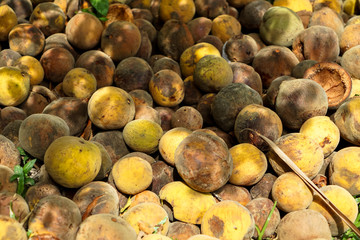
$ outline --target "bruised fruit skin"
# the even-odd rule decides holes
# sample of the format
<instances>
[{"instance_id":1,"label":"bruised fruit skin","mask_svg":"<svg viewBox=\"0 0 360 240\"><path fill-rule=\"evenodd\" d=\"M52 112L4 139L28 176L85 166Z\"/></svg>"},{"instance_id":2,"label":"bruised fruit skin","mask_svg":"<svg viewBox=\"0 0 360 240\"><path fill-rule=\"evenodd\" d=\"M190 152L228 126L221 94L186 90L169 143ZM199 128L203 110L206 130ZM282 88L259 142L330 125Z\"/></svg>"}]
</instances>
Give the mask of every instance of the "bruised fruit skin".
<instances>
[{"instance_id":1,"label":"bruised fruit skin","mask_svg":"<svg viewBox=\"0 0 360 240\"><path fill-rule=\"evenodd\" d=\"M93 238L98 239L108 239L131 240L136 240L137 236L135 231L132 226L128 223L122 218L114 214L101 213L97 214L91 216L87 218L79 225L79 229L76 235L76 240L85 240Z\"/></svg>"},{"instance_id":2,"label":"bruised fruit skin","mask_svg":"<svg viewBox=\"0 0 360 240\"><path fill-rule=\"evenodd\" d=\"M37 5L34 9L30 17L30 23L31 23L40 29L44 34L47 37L53 34L63 32L65 28L66 16L62 9L59 6L52 2L42 2Z\"/></svg>"},{"instance_id":3,"label":"bruised fruit skin","mask_svg":"<svg viewBox=\"0 0 360 240\"><path fill-rule=\"evenodd\" d=\"M159 195L160 199L164 200L171 204L173 210L174 216L177 220L188 223L196 224L200 224L203 216L208 209L216 203L215 198L209 193L202 193L194 190L187 185L183 182L179 181L174 181L169 183L168 183L161 188Z\"/></svg>"},{"instance_id":4,"label":"bruised fruit skin","mask_svg":"<svg viewBox=\"0 0 360 240\"><path fill-rule=\"evenodd\" d=\"M301 133L315 140L320 145L323 150L324 156L325 157L329 156L337 147L340 141L340 132L338 128L333 121L331 121L329 117L325 116L316 116L311 118L304 122L299 131Z\"/></svg>"},{"instance_id":5,"label":"bruised fruit skin","mask_svg":"<svg viewBox=\"0 0 360 240\"><path fill-rule=\"evenodd\" d=\"M25 23L19 24L12 28L8 36L9 45L10 49L16 51L22 55L36 56L41 53L45 45L45 37L41 30L32 24Z\"/></svg>"},{"instance_id":6,"label":"bruised fruit skin","mask_svg":"<svg viewBox=\"0 0 360 240\"><path fill-rule=\"evenodd\" d=\"M70 239L74 240L76 236L76 233L81 222L81 214L79 209L75 203L68 198L61 196L54 195L50 195L41 199L35 207L29 219L29 230L31 230L32 236L33 238L39 237L44 234L50 234L53 238L58 239Z\"/></svg>"},{"instance_id":7,"label":"bruised fruit skin","mask_svg":"<svg viewBox=\"0 0 360 240\"><path fill-rule=\"evenodd\" d=\"M153 75L149 82L149 91L152 96L154 101L159 105L165 107L173 107L179 104L183 101L185 94L185 89L183 80L181 78L175 71L167 69L159 71Z\"/></svg>"},{"instance_id":8,"label":"bruised fruit skin","mask_svg":"<svg viewBox=\"0 0 360 240\"><path fill-rule=\"evenodd\" d=\"M360 166L359 158L358 157L360 153L360 147L347 147L340 150L335 153L332 157L329 168L329 176L330 174L329 180L331 184L340 186L344 188L349 191L351 195L358 195L360 192L360 185L357 179L359 178L360 174L359 168Z\"/></svg>"},{"instance_id":9,"label":"bruised fruit skin","mask_svg":"<svg viewBox=\"0 0 360 240\"><path fill-rule=\"evenodd\" d=\"M123 127L134 118L135 114L135 105L133 100L131 96L125 91L123 89L112 86L107 86L96 90L91 97L88 103L88 111L89 117L93 124L102 129L118 129Z\"/></svg>"},{"instance_id":10,"label":"bruised fruit skin","mask_svg":"<svg viewBox=\"0 0 360 240\"><path fill-rule=\"evenodd\" d=\"M251 239L252 236L255 230L255 224L254 219L249 210L238 202L230 200L227 200L214 204L204 215L201 224L201 232L204 234L222 239Z\"/></svg>"},{"instance_id":11,"label":"bruised fruit skin","mask_svg":"<svg viewBox=\"0 0 360 240\"><path fill-rule=\"evenodd\" d=\"M247 209L249 209L250 213L253 215L255 223L260 229L262 229L265 223L274 204L273 201L268 198L259 197L252 200L248 203L245 205ZM270 237L275 231L281 219L280 218L280 213L279 211L276 207L272 214L265 231L263 236L266 237ZM253 237L258 237L258 233L256 230Z\"/></svg>"},{"instance_id":12,"label":"bruised fruit skin","mask_svg":"<svg viewBox=\"0 0 360 240\"><path fill-rule=\"evenodd\" d=\"M160 51L162 53L166 56L178 61L182 53L188 48L194 45L194 41L191 33L186 23L181 22L180 20L175 19L171 19L166 21L159 31L157 37L157 44Z\"/></svg>"},{"instance_id":13,"label":"bruised fruit skin","mask_svg":"<svg viewBox=\"0 0 360 240\"><path fill-rule=\"evenodd\" d=\"M320 170L323 164L324 160L324 156L321 146L312 139L303 134L299 133L289 133L278 138L275 142L278 147L305 173L310 179L314 178ZM274 153L271 149L267 156L269 161L275 172L279 175L283 174L286 172L290 171L290 169L283 161L283 160Z\"/></svg>"},{"instance_id":14,"label":"bruised fruit skin","mask_svg":"<svg viewBox=\"0 0 360 240\"><path fill-rule=\"evenodd\" d=\"M277 202L277 207L282 210L286 212L291 212L299 210L306 209L310 205L313 200L313 196L312 192L309 188L295 173L291 172L287 172L278 177L275 181L273 185L271 193L272 193L272 199Z\"/></svg>"},{"instance_id":15,"label":"bruised fruit skin","mask_svg":"<svg viewBox=\"0 0 360 240\"><path fill-rule=\"evenodd\" d=\"M187 184L194 189L201 192L211 192L216 190L226 184L230 177L233 169L233 161L227 146L225 142L219 137L215 135L203 132L197 131L186 137L179 145L175 151L175 166L180 175Z\"/></svg>"},{"instance_id":16,"label":"bruised fruit skin","mask_svg":"<svg viewBox=\"0 0 360 240\"><path fill-rule=\"evenodd\" d=\"M247 142L252 144L258 148L263 151L269 149L269 147L257 134L247 129L251 129L265 136L274 141L278 139L282 135L283 129L282 123L280 118L275 112L268 108L258 104L249 104L242 109L238 114L235 121L234 128L234 133L239 143Z\"/></svg>"},{"instance_id":17,"label":"bruised fruit skin","mask_svg":"<svg viewBox=\"0 0 360 240\"><path fill-rule=\"evenodd\" d=\"M69 188L78 188L94 180L100 170L101 164L101 151L94 143L85 140L79 137L69 136L65 136L59 138L52 142L45 152L44 161L47 171L54 181L63 186Z\"/></svg>"},{"instance_id":18,"label":"bruised fruit skin","mask_svg":"<svg viewBox=\"0 0 360 240\"><path fill-rule=\"evenodd\" d=\"M240 62L248 64L252 63L254 57L258 51L258 47L256 42L252 37L247 35L239 34L240 35L233 36L226 41L226 45L224 46L223 57L231 61L232 62Z\"/></svg>"},{"instance_id":19,"label":"bruised fruit skin","mask_svg":"<svg viewBox=\"0 0 360 240\"><path fill-rule=\"evenodd\" d=\"M358 214L358 209L357 204L353 196L344 188L337 185L327 185L320 188L320 191L341 211L348 217L351 222L354 222ZM315 195L312 203L310 204L309 209L314 210L322 214L326 219L330 228L332 236L338 236L344 233L349 227L330 209L325 205L323 201L319 196Z\"/></svg>"},{"instance_id":20,"label":"bruised fruit skin","mask_svg":"<svg viewBox=\"0 0 360 240\"><path fill-rule=\"evenodd\" d=\"M184 127L192 131L199 129L201 129L203 125L203 119L201 113L193 107L189 106L183 106L178 109L177 109L172 117L171 121L171 125L173 128L176 127Z\"/></svg>"},{"instance_id":21,"label":"bruised fruit skin","mask_svg":"<svg viewBox=\"0 0 360 240\"><path fill-rule=\"evenodd\" d=\"M30 91L30 75L16 67L10 67L4 66L6 67L0 67L0 79L1 77L0 86L0 105L7 106L16 106L23 102L27 98Z\"/></svg>"}]
</instances>

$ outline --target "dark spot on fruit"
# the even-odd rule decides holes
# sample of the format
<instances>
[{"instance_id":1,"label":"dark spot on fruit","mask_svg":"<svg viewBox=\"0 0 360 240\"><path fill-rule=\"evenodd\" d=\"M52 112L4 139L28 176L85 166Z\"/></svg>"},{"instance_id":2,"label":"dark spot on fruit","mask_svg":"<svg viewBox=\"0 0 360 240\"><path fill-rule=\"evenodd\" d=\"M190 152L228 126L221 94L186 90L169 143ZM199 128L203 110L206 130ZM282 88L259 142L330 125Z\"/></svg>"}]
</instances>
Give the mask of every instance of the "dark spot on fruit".
<instances>
[{"instance_id":1,"label":"dark spot on fruit","mask_svg":"<svg viewBox=\"0 0 360 240\"><path fill-rule=\"evenodd\" d=\"M117 219L116 218L112 218L110 219L114 222L117 222Z\"/></svg>"},{"instance_id":2,"label":"dark spot on fruit","mask_svg":"<svg viewBox=\"0 0 360 240\"><path fill-rule=\"evenodd\" d=\"M224 223L219 217L215 216L212 217L212 218L208 220L209 225L212 232L214 233L215 237L219 238L223 235L224 229Z\"/></svg>"},{"instance_id":3,"label":"dark spot on fruit","mask_svg":"<svg viewBox=\"0 0 360 240\"><path fill-rule=\"evenodd\" d=\"M323 141L318 144L322 147L322 148L327 144L331 143L330 139L327 137L325 137Z\"/></svg>"}]
</instances>

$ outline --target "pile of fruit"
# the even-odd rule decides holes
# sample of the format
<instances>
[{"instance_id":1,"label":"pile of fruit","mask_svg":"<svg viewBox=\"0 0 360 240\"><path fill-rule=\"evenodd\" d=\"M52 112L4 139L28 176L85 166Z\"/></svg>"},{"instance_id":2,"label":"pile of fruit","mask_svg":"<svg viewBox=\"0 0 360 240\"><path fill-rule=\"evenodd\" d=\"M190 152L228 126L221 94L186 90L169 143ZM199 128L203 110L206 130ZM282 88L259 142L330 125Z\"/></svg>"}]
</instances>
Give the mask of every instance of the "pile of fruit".
<instances>
[{"instance_id":1,"label":"pile of fruit","mask_svg":"<svg viewBox=\"0 0 360 240\"><path fill-rule=\"evenodd\" d=\"M280 151L284 153L356 227L360 227L359 199L360 191L360 36L360 2L356 0L74 0L0 0L0 239L42 239L79 240L83 239L166 240L232 240L251 239L306 240L360 239L344 220L323 201L317 192L289 167Z\"/></svg>"}]
</instances>

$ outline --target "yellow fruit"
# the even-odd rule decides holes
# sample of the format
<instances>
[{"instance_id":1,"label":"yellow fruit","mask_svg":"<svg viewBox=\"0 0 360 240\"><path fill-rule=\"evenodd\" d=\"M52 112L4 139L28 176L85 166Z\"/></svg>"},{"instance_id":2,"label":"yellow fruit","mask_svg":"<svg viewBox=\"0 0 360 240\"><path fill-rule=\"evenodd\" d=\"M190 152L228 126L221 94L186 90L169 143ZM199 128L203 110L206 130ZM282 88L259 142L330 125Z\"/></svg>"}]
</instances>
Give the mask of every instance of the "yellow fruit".
<instances>
[{"instance_id":1,"label":"yellow fruit","mask_svg":"<svg viewBox=\"0 0 360 240\"><path fill-rule=\"evenodd\" d=\"M21 240L25 240L27 239L27 235L25 230L22 225L16 220L8 216L4 215L0 215L0 239L3 240L14 240L12 239Z\"/></svg>"},{"instance_id":2,"label":"yellow fruit","mask_svg":"<svg viewBox=\"0 0 360 240\"><path fill-rule=\"evenodd\" d=\"M276 0L273 2L273 6L279 6L286 7L294 11L294 12L307 11L312 12L312 5L310 1L311 0Z\"/></svg>"},{"instance_id":3,"label":"yellow fruit","mask_svg":"<svg viewBox=\"0 0 360 240\"><path fill-rule=\"evenodd\" d=\"M16 106L23 102L27 97L29 93L30 87L30 76L25 72L15 67L6 67L0 67L0 105L9 106Z\"/></svg>"},{"instance_id":4,"label":"yellow fruit","mask_svg":"<svg viewBox=\"0 0 360 240\"><path fill-rule=\"evenodd\" d=\"M9 6L5 4L0 6L0 42L3 41L7 41L8 39L8 35L11 30L18 22L18 20L16 14L13 9Z\"/></svg>"},{"instance_id":5,"label":"yellow fruit","mask_svg":"<svg viewBox=\"0 0 360 240\"><path fill-rule=\"evenodd\" d=\"M273 185L271 193L272 195L272 199L278 203L277 206L280 209L286 212L291 212L299 210L306 209L310 205L313 200L312 192L309 188L295 173L291 172L287 172L278 177L275 181Z\"/></svg>"},{"instance_id":6,"label":"yellow fruit","mask_svg":"<svg viewBox=\"0 0 360 240\"><path fill-rule=\"evenodd\" d=\"M180 59L180 64L181 72L184 77L189 77L187 76L193 75L195 68L197 62L203 57L207 55L212 55L221 56L221 55L218 49L214 46L212 44L203 42L204 43L199 43L192 46L188 48L181 54Z\"/></svg>"},{"instance_id":7,"label":"yellow fruit","mask_svg":"<svg viewBox=\"0 0 360 240\"><path fill-rule=\"evenodd\" d=\"M143 152L149 154L155 152L158 148L159 141L163 134L163 131L160 125L150 120L144 119L136 119L126 124L123 130L123 137L125 142L129 147L135 151Z\"/></svg>"},{"instance_id":8,"label":"yellow fruit","mask_svg":"<svg viewBox=\"0 0 360 240\"><path fill-rule=\"evenodd\" d=\"M192 131L186 128L181 127L177 127L170 130L165 133L161 138L159 144L159 151L163 159L169 164L173 166L175 165L174 161L175 151L177 147L184 138L191 134Z\"/></svg>"},{"instance_id":9,"label":"yellow fruit","mask_svg":"<svg viewBox=\"0 0 360 240\"><path fill-rule=\"evenodd\" d=\"M62 186L70 188L78 188L92 181L97 175L101 166L101 151L94 143L85 140L79 137L69 136L65 136L55 139L50 145L45 152L44 161L46 169L53 180Z\"/></svg>"},{"instance_id":10,"label":"yellow fruit","mask_svg":"<svg viewBox=\"0 0 360 240\"><path fill-rule=\"evenodd\" d=\"M356 95L360 96L360 79L352 78L352 85L351 92L349 96L349 98L354 97Z\"/></svg>"},{"instance_id":11,"label":"yellow fruit","mask_svg":"<svg viewBox=\"0 0 360 240\"><path fill-rule=\"evenodd\" d=\"M159 10L160 18L165 22L170 19L177 19L185 23L189 21L194 17L195 13L195 4L193 0L161 0L160 3L160 8Z\"/></svg>"},{"instance_id":12,"label":"yellow fruit","mask_svg":"<svg viewBox=\"0 0 360 240\"><path fill-rule=\"evenodd\" d=\"M300 133L304 134L312 139L319 144L323 151L325 157L329 156L336 148L340 141L340 132L338 128L333 121L331 121L329 117L325 116L315 116L305 121L301 127L299 131Z\"/></svg>"},{"instance_id":13,"label":"yellow fruit","mask_svg":"<svg viewBox=\"0 0 360 240\"><path fill-rule=\"evenodd\" d=\"M85 99L91 97L91 95L95 92L97 87L97 83L96 79L92 73L86 69L84 68L75 68L71 70L65 75L65 76L62 83L62 89L66 96L71 97L73 97L81 99Z\"/></svg>"},{"instance_id":14,"label":"yellow fruit","mask_svg":"<svg viewBox=\"0 0 360 240\"><path fill-rule=\"evenodd\" d=\"M209 193L202 193L194 190L188 186L184 183L179 181L175 181L167 184L160 190L159 195L160 199L164 200L171 204L175 218L183 222L195 224L200 224L203 216L208 209L216 203L215 198Z\"/></svg>"},{"instance_id":15,"label":"yellow fruit","mask_svg":"<svg viewBox=\"0 0 360 240\"><path fill-rule=\"evenodd\" d=\"M315 177L319 172L324 162L324 156L321 146L312 139L303 134L299 133L289 133L277 139L275 142L280 149L311 179ZM291 170L277 154L271 149L268 154L268 158L269 162L276 173L280 175Z\"/></svg>"},{"instance_id":16,"label":"yellow fruit","mask_svg":"<svg viewBox=\"0 0 360 240\"><path fill-rule=\"evenodd\" d=\"M204 215L201 224L201 233L214 237L225 240L240 239L251 239L255 229L255 223L253 217L248 209L239 203L235 201L230 200L226 200L213 205Z\"/></svg>"},{"instance_id":17,"label":"yellow fruit","mask_svg":"<svg viewBox=\"0 0 360 240\"><path fill-rule=\"evenodd\" d=\"M230 15L224 14L216 17L213 21L212 27L211 31L212 35L219 37L222 42L224 43L229 39L234 36L241 34L241 25L239 21L234 17Z\"/></svg>"},{"instance_id":18,"label":"yellow fruit","mask_svg":"<svg viewBox=\"0 0 360 240\"><path fill-rule=\"evenodd\" d=\"M129 209L122 215L123 219L127 221L135 230L137 234L141 231L145 232L147 234L152 234L155 230L162 235L166 235L168 231L169 225L169 218L167 212L159 205L155 203L151 202L147 202L145 203L141 203Z\"/></svg>"},{"instance_id":19,"label":"yellow fruit","mask_svg":"<svg viewBox=\"0 0 360 240\"><path fill-rule=\"evenodd\" d=\"M152 95L153 99L158 105L166 107L172 107L176 106L182 102L184 98L185 94L185 90L184 83L181 77L175 71L168 69L158 71L150 80L149 83L149 91Z\"/></svg>"},{"instance_id":20,"label":"yellow fruit","mask_svg":"<svg viewBox=\"0 0 360 240\"><path fill-rule=\"evenodd\" d=\"M134 195L143 191L149 187L152 181L152 169L150 163L143 159L139 157L127 157L119 160L115 163L112 169L112 174L115 184L117 188L120 192L125 194Z\"/></svg>"},{"instance_id":21,"label":"yellow fruit","mask_svg":"<svg viewBox=\"0 0 360 240\"><path fill-rule=\"evenodd\" d=\"M42 82L44 77L44 70L40 62L35 58L31 56L23 56L19 58L14 62L13 66L20 68L22 71L27 72L30 76L30 85L36 85Z\"/></svg>"},{"instance_id":22,"label":"yellow fruit","mask_svg":"<svg viewBox=\"0 0 360 240\"><path fill-rule=\"evenodd\" d=\"M320 189L329 200L341 211L348 217L350 221L354 222L358 214L358 209L357 204L353 196L345 189L339 186L335 185L328 185L321 188ZM345 232L349 227L330 209L323 202L318 195L315 195L312 203L310 204L309 209L311 209L319 212L325 217L329 224L332 236L338 236Z\"/></svg>"},{"instance_id":23,"label":"yellow fruit","mask_svg":"<svg viewBox=\"0 0 360 240\"><path fill-rule=\"evenodd\" d=\"M93 124L102 129L118 129L123 127L134 118L135 114L135 105L133 100L131 96L123 89L112 86L107 86L99 89L92 95L88 103L88 113L89 117Z\"/></svg>"},{"instance_id":24,"label":"yellow fruit","mask_svg":"<svg viewBox=\"0 0 360 240\"><path fill-rule=\"evenodd\" d=\"M329 180L331 184L340 186L344 188L348 191L353 195L357 195L360 194L360 183L358 180L360 177L360 158L359 160L360 152L360 147L349 147L343 148L333 154L331 160L329 168Z\"/></svg>"},{"instance_id":25,"label":"yellow fruit","mask_svg":"<svg viewBox=\"0 0 360 240\"><path fill-rule=\"evenodd\" d=\"M267 169L267 159L264 153L257 148L253 145L248 143L243 143L234 146L231 148L229 150L233 160L233 170L229 182L236 185L247 186L253 185L261 179L265 173Z\"/></svg>"}]
</instances>

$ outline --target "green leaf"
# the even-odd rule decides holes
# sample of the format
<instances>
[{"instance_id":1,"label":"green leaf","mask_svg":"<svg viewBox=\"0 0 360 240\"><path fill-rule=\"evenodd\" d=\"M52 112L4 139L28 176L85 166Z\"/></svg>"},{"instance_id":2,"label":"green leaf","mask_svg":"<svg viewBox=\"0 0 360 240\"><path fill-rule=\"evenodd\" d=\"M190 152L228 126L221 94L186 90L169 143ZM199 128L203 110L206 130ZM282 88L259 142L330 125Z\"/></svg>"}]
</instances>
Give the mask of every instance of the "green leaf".
<instances>
[{"instance_id":1,"label":"green leaf","mask_svg":"<svg viewBox=\"0 0 360 240\"><path fill-rule=\"evenodd\" d=\"M107 21L108 19L105 17L98 17L99 20L103 22Z\"/></svg>"},{"instance_id":2,"label":"green leaf","mask_svg":"<svg viewBox=\"0 0 360 240\"><path fill-rule=\"evenodd\" d=\"M34 179L27 177L25 179L25 185L29 185L33 186L35 183Z\"/></svg>"},{"instance_id":3,"label":"green leaf","mask_svg":"<svg viewBox=\"0 0 360 240\"><path fill-rule=\"evenodd\" d=\"M12 182L17 179L20 175L19 174L15 174L10 177L10 182Z\"/></svg>"},{"instance_id":4,"label":"green leaf","mask_svg":"<svg viewBox=\"0 0 360 240\"><path fill-rule=\"evenodd\" d=\"M98 12L104 16L106 16L108 12L109 6L109 1L107 0L90 0L91 5L95 8L97 12Z\"/></svg>"},{"instance_id":5,"label":"green leaf","mask_svg":"<svg viewBox=\"0 0 360 240\"><path fill-rule=\"evenodd\" d=\"M21 156L26 156L27 155L23 148L19 147L17 147L18 151L19 151Z\"/></svg>"},{"instance_id":6,"label":"green leaf","mask_svg":"<svg viewBox=\"0 0 360 240\"><path fill-rule=\"evenodd\" d=\"M23 175L21 176L19 176L18 180L17 193L20 195L22 195L24 191L25 180Z\"/></svg>"},{"instance_id":7,"label":"green leaf","mask_svg":"<svg viewBox=\"0 0 360 240\"><path fill-rule=\"evenodd\" d=\"M14 168L14 173L16 174L23 175L23 169L20 165L16 165Z\"/></svg>"},{"instance_id":8,"label":"green leaf","mask_svg":"<svg viewBox=\"0 0 360 240\"><path fill-rule=\"evenodd\" d=\"M31 236L32 232L31 228L30 230L29 228L27 231L27 237L29 238Z\"/></svg>"},{"instance_id":9,"label":"green leaf","mask_svg":"<svg viewBox=\"0 0 360 240\"><path fill-rule=\"evenodd\" d=\"M26 176L33 167L36 161L36 159L35 159L28 161L23 168L23 171Z\"/></svg>"}]
</instances>

